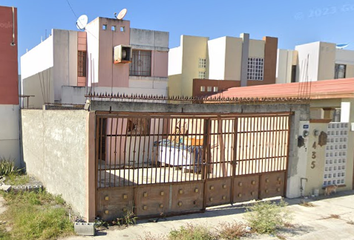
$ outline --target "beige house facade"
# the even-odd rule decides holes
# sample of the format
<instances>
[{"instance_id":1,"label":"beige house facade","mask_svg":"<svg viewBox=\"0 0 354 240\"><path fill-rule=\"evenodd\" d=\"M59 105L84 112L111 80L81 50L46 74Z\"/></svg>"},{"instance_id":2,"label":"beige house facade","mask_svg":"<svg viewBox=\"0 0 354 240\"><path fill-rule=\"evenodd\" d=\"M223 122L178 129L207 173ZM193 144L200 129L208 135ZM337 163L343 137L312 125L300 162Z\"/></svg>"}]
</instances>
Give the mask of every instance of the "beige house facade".
<instances>
[{"instance_id":1,"label":"beige house facade","mask_svg":"<svg viewBox=\"0 0 354 240\"><path fill-rule=\"evenodd\" d=\"M265 37L261 40L250 39L250 35L245 33L237 37L230 37L226 36L215 39L210 39L207 37L202 37L181 35L180 46L170 49L169 56L168 77L169 75L169 96L189 96L208 95L219 92L219 88L222 89L227 81L226 85L247 86L270 84L275 83L275 76L278 39L271 37ZM192 83L200 80L202 84ZM212 80L218 82L208 82L205 80ZM198 85L198 90L194 87Z\"/></svg>"}]
</instances>

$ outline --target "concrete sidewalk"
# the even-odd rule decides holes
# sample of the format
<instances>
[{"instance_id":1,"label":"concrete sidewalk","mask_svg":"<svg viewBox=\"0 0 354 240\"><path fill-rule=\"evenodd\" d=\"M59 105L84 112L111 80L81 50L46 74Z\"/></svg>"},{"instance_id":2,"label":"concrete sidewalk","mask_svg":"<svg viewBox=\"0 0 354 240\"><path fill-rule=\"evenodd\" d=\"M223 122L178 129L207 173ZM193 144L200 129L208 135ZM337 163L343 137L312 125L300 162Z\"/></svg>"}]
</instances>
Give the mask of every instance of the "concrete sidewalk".
<instances>
[{"instance_id":1,"label":"concrete sidewalk","mask_svg":"<svg viewBox=\"0 0 354 240\"><path fill-rule=\"evenodd\" d=\"M315 206L309 207L299 205L304 198L290 199L286 199L293 214L293 219L291 223L296 227L279 232L286 239L297 239L310 240L314 239L325 240L339 239L354 240L354 191L347 191L338 193L326 198L322 196L312 199L305 199L306 202L310 202ZM204 225L214 230L222 222L244 221L244 208L240 205L224 206L209 209L204 213L187 215L162 219L157 222L139 221L137 225L129 227L125 229L114 229L114 227L107 230L98 232L98 235L94 237L86 237L78 236L67 238L65 240L86 240L93 239L97 240L120 239L144 239L145 234L149 232L154 236L162 235L166 235L171 231L187 224ZM254 235L241 239L279 239L278 237L269 235Z\"/></svg>"}]
</instances>

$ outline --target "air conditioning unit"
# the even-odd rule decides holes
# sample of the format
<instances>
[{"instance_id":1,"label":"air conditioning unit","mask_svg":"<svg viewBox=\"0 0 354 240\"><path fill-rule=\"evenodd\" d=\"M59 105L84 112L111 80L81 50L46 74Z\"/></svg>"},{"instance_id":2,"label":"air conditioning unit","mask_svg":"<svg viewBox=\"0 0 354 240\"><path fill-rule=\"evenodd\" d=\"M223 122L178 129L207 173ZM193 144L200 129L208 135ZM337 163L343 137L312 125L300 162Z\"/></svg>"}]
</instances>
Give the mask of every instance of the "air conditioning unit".
<instances>
[{"instance_id":1,"label":"air conditioning unit","mask_svg":"<svg viewBox=\"0 0 354 240\"><path fill-rule=\"evenodd\" d=\"M125 45L119 45L114 47L114 64L126 63L130 63L131 61L132 55L132 51L131 46Z\"/></svg>"}]
</instances>

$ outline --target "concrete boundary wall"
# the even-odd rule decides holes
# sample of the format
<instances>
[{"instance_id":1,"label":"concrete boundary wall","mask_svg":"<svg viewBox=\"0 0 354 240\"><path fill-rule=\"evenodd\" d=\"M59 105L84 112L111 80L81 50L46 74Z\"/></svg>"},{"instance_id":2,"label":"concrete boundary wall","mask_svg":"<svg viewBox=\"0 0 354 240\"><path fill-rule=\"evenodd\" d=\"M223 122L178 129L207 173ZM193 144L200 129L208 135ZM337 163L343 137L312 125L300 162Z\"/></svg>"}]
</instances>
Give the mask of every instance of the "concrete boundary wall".
<instances>
[{"instance_id":1,"label":"concrete boundary wall","mask_svg":"<svg viewBox=\"0 0 354 240\"><path fill-rule=\"evenodd\" d=\"M57 194L61 194L64 200L74 208L72 209L84 217L87 213L88 209L87 204L87 187L89 150L88 146L89 144L88 134L89 112L82 110L29 110L22 110L23 151L24 161L26 167L27 173L34 176L39 179L50 193Z\"/></svg>"}]
</instances>

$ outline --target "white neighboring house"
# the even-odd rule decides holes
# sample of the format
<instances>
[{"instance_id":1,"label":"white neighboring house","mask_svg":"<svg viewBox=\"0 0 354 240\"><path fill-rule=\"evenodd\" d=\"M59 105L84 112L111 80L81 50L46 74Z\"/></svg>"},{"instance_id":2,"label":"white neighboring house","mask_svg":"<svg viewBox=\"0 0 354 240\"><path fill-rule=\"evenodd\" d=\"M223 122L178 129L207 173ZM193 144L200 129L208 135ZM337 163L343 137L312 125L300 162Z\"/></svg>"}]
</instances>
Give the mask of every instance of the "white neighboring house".
<instances>
[{"instance_id":1,"label":"white neighboring house","mask_svg":"<svg viewBox=\"0 0 354 240\"><path fill-rule=\"evenodd\" d=\"M41 108L44 103L85 104L85 95L90 92L103 93L149 94L167 96L168 69L168 51L169 33L165 32L130 28L130 21L98 17L88 24L85 31L77 31L53 29L49 37L21 57L22 88L21 93L25 95L34 95L30 100L30 107ZM118 48L123 49L125 59L115 60Z\"/></svg>"},{"instance_id":2,"label":"white neighboring house","mask_svg":"<svg viewBox=\"0 0 354 240\"><path fill-rule=\"evenodd\" d=\"M354 51L352 50L340 49L336 48L336 44L333 43L319 42L297 45L294 50L288 50L278 49L277 68L277 83L301 82L310 81L316 81L333 79L350 78L354 77Z\"/></svg>"}]
</instances>

